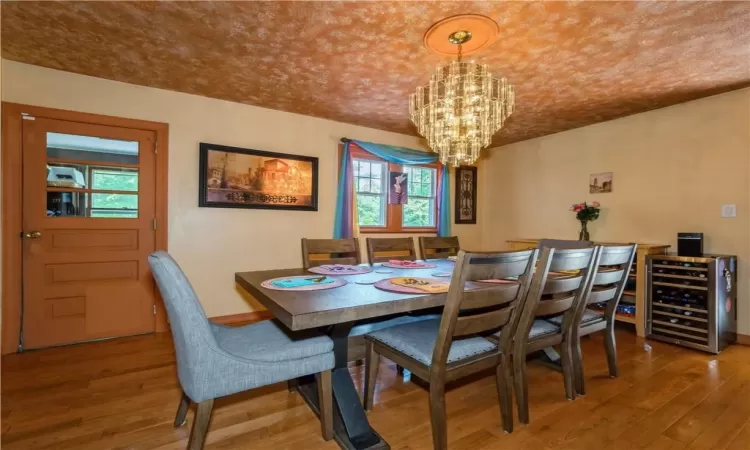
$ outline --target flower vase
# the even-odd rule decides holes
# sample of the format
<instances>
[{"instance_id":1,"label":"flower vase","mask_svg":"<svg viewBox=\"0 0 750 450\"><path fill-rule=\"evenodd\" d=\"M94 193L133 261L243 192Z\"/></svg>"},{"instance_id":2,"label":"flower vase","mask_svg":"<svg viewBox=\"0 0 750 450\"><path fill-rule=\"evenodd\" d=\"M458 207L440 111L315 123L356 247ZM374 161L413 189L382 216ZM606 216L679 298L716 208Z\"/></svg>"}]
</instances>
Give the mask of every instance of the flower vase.
<instances>
[{"instance_id":1,"label":"flower vase","mask_svg":"<svg viewBox=\"0 0 750 450\"><path fill-rule=\"evenodd\" d=\"M587 228L587 221L580 221L581 225L580 231L579 234L579 240L582 241L589 241L590 237L589 232Z\"/></svg>"}]
</instances>

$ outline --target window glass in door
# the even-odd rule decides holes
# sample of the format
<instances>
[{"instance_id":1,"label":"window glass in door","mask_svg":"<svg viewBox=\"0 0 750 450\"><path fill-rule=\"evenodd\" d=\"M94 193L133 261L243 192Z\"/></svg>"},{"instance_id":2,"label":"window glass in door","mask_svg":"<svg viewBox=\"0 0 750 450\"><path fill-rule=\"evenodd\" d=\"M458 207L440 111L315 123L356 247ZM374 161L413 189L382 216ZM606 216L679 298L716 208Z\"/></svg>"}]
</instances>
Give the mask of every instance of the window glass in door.
<instances>
[{"instance_id":1,"label":"window glass in door","mask_svg":"<svg viewBox=\"0 0 750 450\"><path fill-rule=\"evenodd\" d=\"M46 180L47 200L47 217L133 218L138 218L139 154L138 142L68 134L47 132L47 176Z\"/></svg>"}]
</instances>

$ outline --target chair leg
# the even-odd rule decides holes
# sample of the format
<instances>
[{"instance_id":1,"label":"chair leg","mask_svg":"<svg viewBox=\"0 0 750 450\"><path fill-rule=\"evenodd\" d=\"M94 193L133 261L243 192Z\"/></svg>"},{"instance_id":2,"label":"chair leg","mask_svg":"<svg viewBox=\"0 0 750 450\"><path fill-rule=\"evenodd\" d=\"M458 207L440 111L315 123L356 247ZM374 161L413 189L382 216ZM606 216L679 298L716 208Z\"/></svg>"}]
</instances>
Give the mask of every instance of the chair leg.
<instances>
[{"instance_id":1,"label":"chair leg","mask_svg":"<svg viewBox=\"0 0 750 450\"><path fill-rule=\"evenodd\" d=\"M203 448L209 426L214 400L210 399L202 402L199 402L197 406L197 410L191 432L187 449L190 450L202 450Z\"/></svg>"},{"instance_id":2,"label":"chair leg","mask_svg":"<svg viewBox=\"0 0 750 450\"><path fill-rule=\"evenodd\" d=\"M576 398L575 387L575 379L573 367L573 361L572 354L573 352L571 339L564 339L560 347L561 349L561 362L563 374L565 395L568 400L573 400Z\"/></svg>"},{"instance_id":3,"label":"chair leg","mask_svg":"<svg viewBox=\"0 0 750 450\"><path fill-rule=\"evenodd\" d=\"M298 379L295 378L295 379L288 380L287 383L288 390L291 394L292 393L296 392L298 385Z\"/></svg>"},{"instance_id":4,"label":"chair leg","mask_svg":"<svg viewBox=\"0 0 750 450\"><path fill-rule=\"evenodd\" d=\"M368 340L366 344L365 371L365 384L364 405L364 409L368 411L372 409L374 402L374 397L375 387L379 365L380 356L375 350L373 343Z\"/></svg>"},{"instance_id":5,"label":"chair leg","mask_svg":"<svg viewBox=\"0 0 750 450\"><path fill-rule=\"evenodd\" d=\"M573 364L574 377L575 381L575 390L578 395L585 395L585 379L583 367L582 355L581 346L580 348L581 338L576 335L571 343Z\"/></svg>"},{"instance_id":6,"label":"chair leg","mask_svg":"<svg viewBox=\"0 0 750 450\"><path fill-rule=\"evenodd\" d=\"M333 407L331 371L327 370L316 374L318 389L318 395L320 407L320 412L321 430L324 440L328 441L333 439Z\"/></svg>"},{"instance_id":7,"label":"chair leg","mask_svg":"<svg viewBox=\"0 0 750 450\"><path fill-rule=\"evenodd\" d=\"M174 424L175 427L180 427L186 424L186 417L190 404L190 400L188 396L183 392L178 408Z\"/></svg>"},{"instance_id":8,"label":"chair leg","mask_svg":"<svg viewBox=\"0 0 750 450\"><path fill-rule=\"evenodd\" d=\"M513 391L512 384L513 377L510 357L503 356L501 362L496 368L496 372L498 397L500 405L503 430L507 433L513 433L513 422L512 403Z\"/></svg>"},{"instance_id":9,"label":"chair leg","mask_svg":"<svg viewBox=\"0 0 750 450\"><path fill-rule=\"evenodd\" d=\"M431 418L431 424L433 440L433 446L434 450L447 450L447 435L446 412L445 406L444 383L430 380L430 395L429 402Z\"/></svg>"},{"instance_id":10,"label":"chair leg","mask_svg":"<svg viewBox=\"0 0 750 450\"><path fill-rule=\"evenodd\" d=\"M619 372L617 362L616 340L615 337L614 326L609 324L605 332L605 348L609 370L610 377L615 378L619 376Z\"/></svg>"},{"instance_id":11,"label":"chair leg","mask_svg":"<svg viewBox=\"0 0 750 450\"><path fill-rule=\"evenodd\" d=\"M528 393L528 387L526 373L526 367L525 352L518 351L514 349L514 355L520 355L513 358L515 392L518 414L519 422L523 424L529 424L529 418Z\"/></svg>"}]
</instances>

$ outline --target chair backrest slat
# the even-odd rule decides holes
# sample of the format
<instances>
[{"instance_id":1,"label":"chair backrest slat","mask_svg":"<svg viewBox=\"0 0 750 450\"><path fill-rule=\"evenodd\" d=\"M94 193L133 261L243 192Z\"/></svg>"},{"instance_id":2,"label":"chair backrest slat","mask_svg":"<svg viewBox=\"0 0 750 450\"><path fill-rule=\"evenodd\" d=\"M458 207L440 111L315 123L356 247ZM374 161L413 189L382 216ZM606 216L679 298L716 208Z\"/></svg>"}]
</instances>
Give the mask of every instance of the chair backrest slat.
<instances>
[{"instance_id":1,"label":"chair backrest slat","mask_svg":"<svg viewBox=\"0 0 750 450\"><path fill-rule=\"evenodd\" d=\"M505 308L482 313L468 317L458 317L455 326L453 336L458 337L476 334L491 330L497 329L507 324L510 318L513 308Z\"/></svg>"},{"instance_id":2,"label":"chair backrest slat","mask_svg":"<svg viewBox=\"0 0 750 450\"><path fill-rule=\"evenodd\" d=\"M302 252L303 268L306 269L326 264L347 264L354 265L361 264L361 256L358 238L344 239L312 239L302 238Z\"/></svg>"},{"instance_id":3,"label":"chair backrest slat","mask_svg":"<svg viewBox=\"0 0 750 450\"><path fill-rule=\"evenodd\" d=\"M605 302L611 300L615 297L617 290L615 286L608 288L593 288L586 300L586 304L592 304Z\"/></svg>"},{"instance_id":4,"label":"chair backrest slat","mask_svg":"<svg viewBox=\"0 0 750 450\"><path fill-rule=\"evenodd\" d=\"M594 285L604 285L616 283L620 281L623 277L624 271L623 269L614 269L610 270L604 269L599 269L594 278Z\"/></svg>"},{"instance_id":5,"label":"chair backrest slat","mask_svg":"<svg viewBox=\"0 0 750 450\"><path fill-rule=\"evenodd\" d=\"M496 289L488 288L464 293L464 297L461 303L461 310L478 309L501 305L517 299L518 291L521 287L521 282L513 282L503 286L503 289Z\"/></svg>"},{"instance_id":6,"label":"chair backrest slat","mask_svg":"<svg viewBox=\"0 0 750 450\"><path fill-rule=\"evenodd\" d=\"M560 314L570 309L576 299L576 295L569 295L561 298L543 299L537 305L536 316L546 316Z\"/></svg>"},{"instance_id":7,"label":"chair backrest slat","mask_svg":"<svg viewBox=\"0 0 750 450\"><path fill-rule=\"evenodd\" d=\"M509 352L513 333L518 322L519 312L526 297L538 251L534 249L517 251L486 253L469 253L459 250L433 354L432 370L444 370L450 348L454 338L502 330L498 351ZM504 279L510 277L518 279L500 283L466 283L490 279Z\"/></svg>"},{"instance_id":8,"label":"chair backrest slat","mask_svg":"<svg viewBox=\"0 0 750 450\"><path fill-rule=\"evenodd\" d=\"M385 262L392 260L403 260L416 261L416 252L413 238L409 237L405 238L368 238L366 239L367 244L368 260L370 264Z\"/></svg>"},{"instance_id":9,"label":"chair backrest slat","mask_svg":"<svg viewBox=\"0 0 750 450\"><path fill-rule=\"evenodd\" d=\"M566 277L554 277L550 274L544 287L543 294L556 294L573 291L579 288L583 280L583 276L581 275Z\"/></svg>"},{"instance_id":10,"label":"chair backrest slat","mask_svg":"<svg viewBox=\"0 0 750 450\"><path fill-rule=\"evenodd\" d=\"M452 237L419 237L420 254L422 259L445 259L451 256L456 256L460 248L458 237L454 236Z\"/></svg>"}]
</instances>

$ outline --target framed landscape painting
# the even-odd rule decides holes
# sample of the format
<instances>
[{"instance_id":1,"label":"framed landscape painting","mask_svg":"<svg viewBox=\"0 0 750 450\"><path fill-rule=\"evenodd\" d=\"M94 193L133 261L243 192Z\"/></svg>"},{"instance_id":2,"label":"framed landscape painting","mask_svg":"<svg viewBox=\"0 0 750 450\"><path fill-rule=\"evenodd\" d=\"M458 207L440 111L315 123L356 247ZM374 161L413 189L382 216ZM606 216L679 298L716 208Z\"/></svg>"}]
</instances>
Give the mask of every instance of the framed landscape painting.
<instances>
[{"instance_id":1,"label":"framed landscape painting","mask_svg":"<svg viewBox=\"0 0 750 450\"><path fill-rule=\"evenodd\" d=\"M267 209L318 211L318 158L270 152L211 144L200 143L199 207Z\"/></svg>"}]
</instances>

